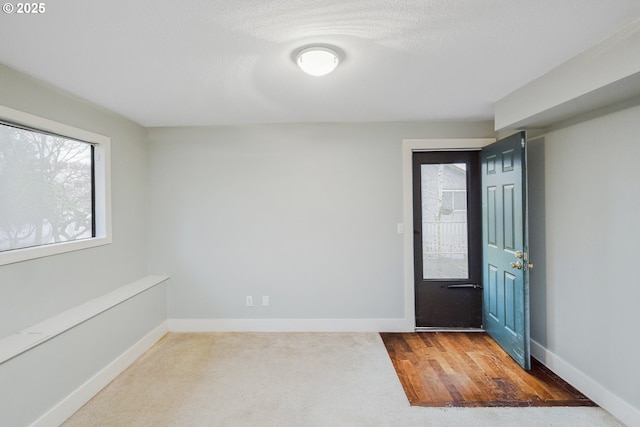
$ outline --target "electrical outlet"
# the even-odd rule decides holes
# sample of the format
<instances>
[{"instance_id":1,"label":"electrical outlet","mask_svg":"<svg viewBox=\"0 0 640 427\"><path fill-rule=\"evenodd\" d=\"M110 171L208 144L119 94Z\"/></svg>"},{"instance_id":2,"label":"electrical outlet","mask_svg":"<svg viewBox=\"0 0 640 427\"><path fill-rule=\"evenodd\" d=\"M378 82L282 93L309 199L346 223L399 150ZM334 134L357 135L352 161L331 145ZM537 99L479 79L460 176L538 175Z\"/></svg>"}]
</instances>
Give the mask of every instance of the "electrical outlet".
<instances>
[{"instance_id":1,"label":"electrical outlet","mask_svg":"<svg viewBox=\"0 0 640 427\"><path fill-rule=\"evenodd\" d=\"M246 306L249 307L253 306L253 301L252 296L246 296Z\"/></svg>"},{"instance_id":2,"label":"electrical outlet","mask_svg":"<svg viewBox=\"0 0 640 427\"><path fill-rule=\"evenodd\" d=\"M265 306L269 306L269 296L263 296L262 299L262 305Z\"/></svg>"}]
</instances>

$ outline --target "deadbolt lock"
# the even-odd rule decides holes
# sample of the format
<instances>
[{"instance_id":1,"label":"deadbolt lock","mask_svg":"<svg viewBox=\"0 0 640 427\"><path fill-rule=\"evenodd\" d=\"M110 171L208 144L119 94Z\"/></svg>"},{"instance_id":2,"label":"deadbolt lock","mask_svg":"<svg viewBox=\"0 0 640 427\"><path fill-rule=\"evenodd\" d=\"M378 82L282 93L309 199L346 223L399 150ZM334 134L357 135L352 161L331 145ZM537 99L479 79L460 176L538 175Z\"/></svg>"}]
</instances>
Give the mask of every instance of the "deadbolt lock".
<instances>
[{"instance_id":1,"label":"deadbolt lock","mask_svg":"<svg viewBox=\"0 0 640 427\"><path fill-rule=\"evenodd\" d=\"M525 258L524 257L524 256L523 252L519 251L516 251L515 254L516 258L521 259Z\"/></svg>"}]
</instances>

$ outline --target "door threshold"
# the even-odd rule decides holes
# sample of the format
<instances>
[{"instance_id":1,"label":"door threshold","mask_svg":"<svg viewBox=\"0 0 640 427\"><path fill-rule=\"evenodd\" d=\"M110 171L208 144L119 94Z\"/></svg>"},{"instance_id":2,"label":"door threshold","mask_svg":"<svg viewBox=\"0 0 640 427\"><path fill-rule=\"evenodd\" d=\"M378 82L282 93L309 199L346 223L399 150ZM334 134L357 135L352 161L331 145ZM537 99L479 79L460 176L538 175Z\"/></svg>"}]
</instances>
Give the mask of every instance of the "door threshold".
<instances>
[{"instance_id":1,"label":"door threshold","mask_svg":"<svg viewBox=\"0 0 640 427\"><path fill-rule=\"evenodd\" d=\"M414 331L417 332L485 332L484 328L475 328L453 327L415 327Z\"/></svg>"}]
</instances>

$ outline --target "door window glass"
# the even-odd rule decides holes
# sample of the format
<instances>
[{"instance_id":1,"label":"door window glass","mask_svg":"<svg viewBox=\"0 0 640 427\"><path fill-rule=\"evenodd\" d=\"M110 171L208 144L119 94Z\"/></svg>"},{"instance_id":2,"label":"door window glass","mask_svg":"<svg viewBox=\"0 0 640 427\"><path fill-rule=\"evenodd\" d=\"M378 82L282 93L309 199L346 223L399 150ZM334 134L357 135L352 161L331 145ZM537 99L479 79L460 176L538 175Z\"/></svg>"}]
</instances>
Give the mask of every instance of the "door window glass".
<instances>
[{"instance_id":1,"label":"door window glass","mask_svg":"<svg viewBox=\"0 0 640 427\"><path fill-rule=\"evenodd\" d=\"M421 164L423 272L423 279L467 279L469 275L468 259L467 188L467 172L465 163L453 164Z\"/></svg>"}]
</instances>

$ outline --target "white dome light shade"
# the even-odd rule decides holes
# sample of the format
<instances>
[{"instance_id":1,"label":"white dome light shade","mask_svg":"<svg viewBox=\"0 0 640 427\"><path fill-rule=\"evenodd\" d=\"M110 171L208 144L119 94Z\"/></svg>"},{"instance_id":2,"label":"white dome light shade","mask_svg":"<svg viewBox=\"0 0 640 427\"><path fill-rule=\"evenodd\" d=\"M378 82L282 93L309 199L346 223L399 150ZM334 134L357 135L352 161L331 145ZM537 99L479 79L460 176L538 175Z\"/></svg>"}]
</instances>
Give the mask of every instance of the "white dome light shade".
<instances>
[{"instance_id":1,"label":"white dome light shade","mask_svg":"<svg viewBox=\"0 0 640 427\"><path fill-rule=\"evenodd\" d=\"M339 62L338 54L334 51L325 47L309 47L302 50L297 54L296 61L297 65L306 73L313 76L323 76L333 71L337 66Z\"/></svg>"}]
</instances>

